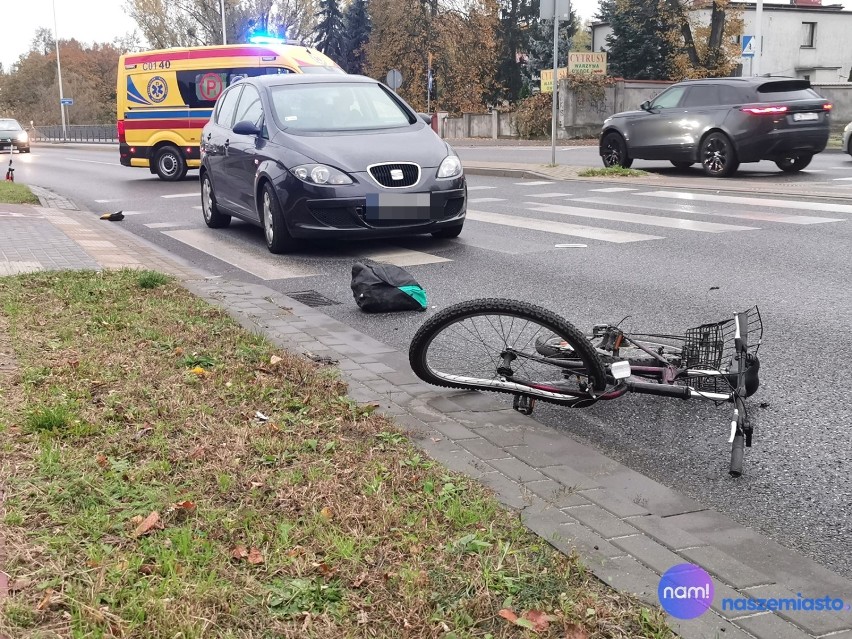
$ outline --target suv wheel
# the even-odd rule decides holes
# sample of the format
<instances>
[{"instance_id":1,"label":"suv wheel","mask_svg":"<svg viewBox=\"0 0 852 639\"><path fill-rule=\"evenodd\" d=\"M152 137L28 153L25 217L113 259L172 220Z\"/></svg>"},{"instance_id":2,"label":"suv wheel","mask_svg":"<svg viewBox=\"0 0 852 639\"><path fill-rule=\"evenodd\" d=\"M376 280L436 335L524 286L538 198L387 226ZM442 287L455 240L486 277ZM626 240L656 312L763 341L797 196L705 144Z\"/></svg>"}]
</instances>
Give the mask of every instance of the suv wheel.
<instances>
[{"instance_id":1,"label":"suv wheel","mask_svg":"<svg viewBox=\"0 0 852 639\"><path fill-rule=\"evenodd\" d=\"M720 132L713 132L704 139L701 146L701 161L705 174L712 177L726 177L735 173L739 165L733 145L725 134Z\"/></svg>"},{"instance_id":2,"label":"suv wheel","mask_svg":"<svg viewBox=\"0 0 852 639\"><path fill-rule=\"evenodd\" d=\"M813 156L808 154L807 154L784 157L776 161L778 168L785 172L792 173L800 171L809 165Z\"/></svg>"},{"instance_id":3,"label":"suv wheel","mask_svg":"<svg viewBox=\"0 0 852 639\"><path fill-rule=\"evenodd\" d=\"M628 157L626 143L619 133L609 132L602 138L600 145L600 152L603 163L605 167L619 166L624 168L628 168L632 165L633 159Z\"/></svg>"}]
</instances>

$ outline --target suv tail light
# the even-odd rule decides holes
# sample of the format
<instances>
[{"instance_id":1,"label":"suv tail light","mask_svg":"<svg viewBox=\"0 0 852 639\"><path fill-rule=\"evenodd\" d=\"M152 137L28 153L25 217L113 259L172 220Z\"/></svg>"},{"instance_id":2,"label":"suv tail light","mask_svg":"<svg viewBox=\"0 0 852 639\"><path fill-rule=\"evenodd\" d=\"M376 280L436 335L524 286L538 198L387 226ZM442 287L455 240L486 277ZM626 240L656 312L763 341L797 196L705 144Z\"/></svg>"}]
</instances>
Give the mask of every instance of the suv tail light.
<instances>
[{"instance_id":1,"label":"suv tail light","mask_svg":"<svg viewBox=\"0 0 852 639\"><path fill-rule=\"evenodd\" d=\"M126 143L125 127L125 123L122 119L117 121L118 138L120 143Z\"/></svg>"},{"instance_id":2,"label":"suv tail light","mask_svg":"<svg viewBox=\"0 0 852 639\"><path fill-rule=\"evenodd\" d=\"M828 111L832 110L833 106L831 103L827 103L823 105L823 109L826 111Z\"/></svg>"},{"instance_id":3,"label":"suv tail light","mask_svg":"<svg viewBox=\"0 0 852 639\"><path fill-rule=\"evenodd\" d=\"M757 115L776 114L782 114L788 111L788 107L784 106L766 106L764 107L749 106L745 107L741 107L741 111L751 114Z\"/></svg>"}]
</instances>

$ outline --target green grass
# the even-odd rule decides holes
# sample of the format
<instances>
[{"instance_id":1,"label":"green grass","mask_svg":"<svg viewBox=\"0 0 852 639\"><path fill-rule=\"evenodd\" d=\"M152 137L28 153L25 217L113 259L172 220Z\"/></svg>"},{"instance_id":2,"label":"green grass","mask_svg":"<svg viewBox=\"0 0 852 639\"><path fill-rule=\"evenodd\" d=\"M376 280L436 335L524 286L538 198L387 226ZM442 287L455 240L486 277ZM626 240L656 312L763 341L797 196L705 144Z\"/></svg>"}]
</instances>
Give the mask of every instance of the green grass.
<instances>
[{"instance_id":1,"label":"green grass","mask_svg":"<svg viewBox=\"0 0 852 639\"><path fill-rule=\"evenodd\" d=\"M517 515L506 511L478 484L429 461L388 419L350 401L335 371L284 353L166 278L145 276L158 286L144 289L137 271L101 273L55 272L0 278L0 339L14 346L17 370L0 380L0 466L4 479L4 569L19 586L0 605L0 636L195 638L350 637L563 638L576 623L594 638L672 637L659 610L614 592L588 574L576 557L566 557L521 526ZM549 628L536 634L499 616L502 608L550 615Z\"/></svg>"},{"instance_id":2,"label":"green grass","mask_svg":"<svg viewBox=\"0 0 852 639\"><path fill-rule=\"evenodd\" d=\"M4 181L0 181L0 203L23 204L38 204L39 200L30 190L26 185ZM2 173L5 174L6 165L2 165Z\"/></svg>"},{"instance_id":3,"label":"green grass","mask_svg":"<svg viewBox=\"0 0 852 639\"><path fill-rule=\"evenodd\" d=\"M634 169L629 169L618 166L610 166L612 167L598 168L591 168L580 171L578 175L581 177L609 177L613 176L618 177L642 177L650 174L646 171Z\"/></svg>"}]
</instances>

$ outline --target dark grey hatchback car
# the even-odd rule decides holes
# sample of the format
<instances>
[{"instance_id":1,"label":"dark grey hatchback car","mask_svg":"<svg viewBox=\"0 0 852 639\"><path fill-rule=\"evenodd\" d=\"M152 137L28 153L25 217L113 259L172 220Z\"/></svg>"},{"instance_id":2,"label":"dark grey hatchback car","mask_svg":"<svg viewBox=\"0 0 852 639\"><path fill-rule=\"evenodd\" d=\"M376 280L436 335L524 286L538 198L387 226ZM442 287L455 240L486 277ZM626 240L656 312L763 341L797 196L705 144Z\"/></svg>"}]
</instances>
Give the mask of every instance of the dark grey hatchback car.
<instances>
[{"instance_id":1,"label":"dark grey hatchback car","mask_svg":"<svg viewBox=\"0 0 852 639\"><path fill-rule=\"evenodd\" d=\"M435 134L429 125L390 89L370 78L348 75L300 75L294 74L249 78L237 82L219 96L211 119L202 131L200 177L204 220L209 227L225 227L233 215L263 227L268 249L276 254L297 249L301 239L330 237L348 239L387 237L426 233L445 238L458 237L465 221L467 189L461 163L451 148Z\"/></svg>"},{"instance_id":2,"label":"dark grey hatchback car","mask_svg":"<svg viewBox=\"0 0 852 639\"><path fill-rule=\"evenodd\" d=\"M771 160L784 172L797 172L808 166L814 154L824 151L829 135L831 104L816 93L807 80L771 77L690 80L675 84L653 99L640 105L640 110L614 114L603 123L600 141L600 155L605 166L630 167L634 159L667 160L680 169L699 162L708 176L721 177L732 175L741 163Z\"/></svg>"}]
</instances>

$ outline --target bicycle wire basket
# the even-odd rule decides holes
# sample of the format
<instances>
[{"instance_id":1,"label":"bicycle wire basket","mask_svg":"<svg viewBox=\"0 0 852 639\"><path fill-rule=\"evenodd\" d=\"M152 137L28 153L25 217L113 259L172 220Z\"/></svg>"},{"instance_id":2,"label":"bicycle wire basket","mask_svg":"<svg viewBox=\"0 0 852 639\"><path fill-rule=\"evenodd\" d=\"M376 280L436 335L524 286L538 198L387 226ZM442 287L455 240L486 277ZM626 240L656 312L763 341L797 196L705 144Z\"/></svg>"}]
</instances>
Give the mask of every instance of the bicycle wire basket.
<instances>
[{"instance_id":1,"label":"bicycle wire basket","mask_svg":"<svg viewBox=\"0 0 852 639\"><path fill-rule=\"evenodd\" d=\"M693 369L703 369L725 373L736 373L737 368L734 358L736 350L734 338L736 331L735 321L733 317L724 321L711 323L688 329L685 333L682 355L682 366ZM746 311L748 332L747 336L748 352L753 355L757 353L761 343L763 331L763 325L758 307L754 306ZM699 391L712 392L730 392L731 386L726 377L708 376L686 378L686 383Z\"/></svg>"}]
</instances>

